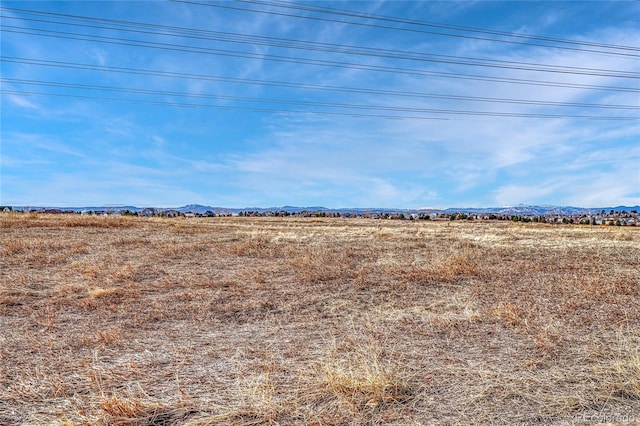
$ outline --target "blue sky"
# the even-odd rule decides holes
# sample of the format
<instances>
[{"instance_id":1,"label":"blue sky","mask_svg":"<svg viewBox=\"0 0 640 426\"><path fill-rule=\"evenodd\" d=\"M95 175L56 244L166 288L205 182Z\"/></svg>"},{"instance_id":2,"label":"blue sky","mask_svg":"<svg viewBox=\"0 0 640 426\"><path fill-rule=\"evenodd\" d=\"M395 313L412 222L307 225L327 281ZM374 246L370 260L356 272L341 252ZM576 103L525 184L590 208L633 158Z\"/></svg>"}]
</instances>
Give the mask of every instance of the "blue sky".
<instances>
[{"instance_id":1,"label":"blue sky","mask_svg":"<svg viewBox=\"0 0 640 426\"><path fill-rule=\"evenodd\" d=\"M125 205L170 207L193 203L230 207L270 206L383 207L459 207L549 204L590 207L640 204L640 2L636 1L458 1L419 1L207 2L155 1L60 1L2 2L2 103L0 204L62 206Z\"/></svg>"}]
</instances>

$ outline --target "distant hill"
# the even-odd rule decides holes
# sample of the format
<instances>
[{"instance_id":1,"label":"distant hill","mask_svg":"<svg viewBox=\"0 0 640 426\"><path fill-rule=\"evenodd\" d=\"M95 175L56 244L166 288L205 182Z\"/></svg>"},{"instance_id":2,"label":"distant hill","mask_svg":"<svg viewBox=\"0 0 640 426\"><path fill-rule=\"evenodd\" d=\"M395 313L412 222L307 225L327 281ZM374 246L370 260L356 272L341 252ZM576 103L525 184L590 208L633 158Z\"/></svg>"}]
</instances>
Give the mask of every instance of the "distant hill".
<instances>
[{"instance_id":1,"label":"distant hill","mask_svg":"<svg viewBox=\"0 0 640 426\"><path fill-rule=\"evenodd\" d=\"M286 211L290 213L295 213L303 211L319 211L345 213L402 213L406 212L417 213L423 212L436 213L474 213L478 214L485 213L489 214L520 215L570 215L597 214L603 210L607 212L640 211L640 206L593 207L587 208L568 206L540 205L520 205L505 207L493 207L479 208L473 207L465 208L461 207L457 208L435 209L430 208L418 209L388 208L328 208L320 206L301 207L293 206L270 207L266 208L257 207L235 208L216 207L198 204L189 204L184 206L173 208L153 208L157 210L175 210L185 213L204 213L208 211L217 213L237 214L244 211L264 212L271 211ZM29 209L55 209L80 212L85 210L100 211L111 211L128 210L137 212L150 207L120 206L107 206L75 207L39 207L29 206ZM23 206L14 206L13 210L22 210Z\"/></svg>"},{"instance_id":2,"label":"distant hill","mask_svg":"<svg viewBox=\"0 0 640 426\"><path fill-rule=\"evenodd\" d=\"M203 213L207 211L220 212L226 212L236 214L242 211L254 211L259 212L274 211L286 211L290 213L294 213L304 211L318 211L352 213L363 213L367 212L374 213L419 212L452 213L460 212L467 213L494 213L512 215L539 215L560 214L569 215L592 214L598 213L604 210L608 212L612 210L616 212L633 210L640 211L640 206L626 206L606 207L586 208L570 206L538 205L519 205L507 207L465 208L430 209L377 208L361 208L357 207L347 208L328 208L320 206L298 207L300 206L262 207L231 208L207 206L198 204L190 204L174 209L185 213L189 212L198 213Z\"/></svg>"}]
</instances>

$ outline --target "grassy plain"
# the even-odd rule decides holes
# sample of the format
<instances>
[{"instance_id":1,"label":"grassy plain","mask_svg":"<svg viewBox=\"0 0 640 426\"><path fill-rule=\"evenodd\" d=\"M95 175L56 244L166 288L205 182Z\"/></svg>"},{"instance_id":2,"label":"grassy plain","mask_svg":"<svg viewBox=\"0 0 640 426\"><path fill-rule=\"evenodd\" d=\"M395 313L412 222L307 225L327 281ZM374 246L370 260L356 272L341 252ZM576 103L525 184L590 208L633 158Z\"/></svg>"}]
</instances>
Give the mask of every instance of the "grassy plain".
<instances>
[{"instance_id":1,"label":"grassy plain","mask_svg":"<svg viewBox=\"0 0 640 426\"><path fill-rule=\"evenodd\" d=\"M314 425L373 424L591 424L640 418L640 228L628 228L501 223L387 221L348 219L241 218L159 219L8 214L1 217L0 348L0 424L123 425L295 424Z\"/></svg>"}]
</instances>

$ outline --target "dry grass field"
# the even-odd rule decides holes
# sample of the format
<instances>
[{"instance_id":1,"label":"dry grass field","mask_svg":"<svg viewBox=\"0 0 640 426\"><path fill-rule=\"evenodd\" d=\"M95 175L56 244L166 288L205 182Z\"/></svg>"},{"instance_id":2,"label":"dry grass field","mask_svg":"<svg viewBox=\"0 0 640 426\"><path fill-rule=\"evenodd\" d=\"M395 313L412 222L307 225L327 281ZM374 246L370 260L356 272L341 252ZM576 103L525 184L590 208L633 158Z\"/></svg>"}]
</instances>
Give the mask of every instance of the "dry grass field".
<instances>
[{"instance_id":1,"label":"dry grass field","mask_svg":"<svg viewBox=\"0 0 640 426\"><path fill-rule=\"evenodd\" d=\"M630 228L499 223L386 221L351 219L280 219L258 218L158 219L7 214L1 216L0 344L0 424L196 425L525 424L577 425L640 420L640 228Z\"/></svg>"}]
</instances>

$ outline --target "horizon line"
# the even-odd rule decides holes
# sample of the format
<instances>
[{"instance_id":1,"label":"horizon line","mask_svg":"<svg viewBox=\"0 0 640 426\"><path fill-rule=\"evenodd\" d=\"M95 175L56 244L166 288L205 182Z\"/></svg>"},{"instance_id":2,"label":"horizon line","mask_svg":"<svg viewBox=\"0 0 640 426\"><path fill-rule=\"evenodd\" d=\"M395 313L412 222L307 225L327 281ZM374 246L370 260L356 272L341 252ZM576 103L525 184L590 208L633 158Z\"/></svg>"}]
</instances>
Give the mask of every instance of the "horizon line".
<instances>
[{"instance_id":1,"label":"horizon line","mask_svg":"<svg viewBox=\"0 0 640 426\"><path fill-rule=\"evenodd\" d=\"M249 210L253 209L268 210L305 209L340 210L422 210L481 209L502 209L522 207L549 208L548 209L558 208L595 209L620 208L633 208L640 207L640 204L632 205L627 205L623 204L615 205L580 206L572 205L542 204L527 204L521 203L510 205L458 206L443 206L401 207L397 206L393 207L383 206L371 207L359 207L355 206L345 207L328 207L320 205L297 205L289 204L278 206L270 206L266 207L256 206L232 207L224 206L214 206L206 204L193 203L189 203L177 206L143 205L110 203L89 205L72 205L70 204L62 205L42 203L36 204L0 203L2 207L8 206L13 209L38 208L73 209L104 208L104 209L127 208L143 209L148 208L169 210L172 209L181 209L189 206L216 209L239 210Z\"/></svg>"}]
</instances>

